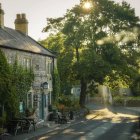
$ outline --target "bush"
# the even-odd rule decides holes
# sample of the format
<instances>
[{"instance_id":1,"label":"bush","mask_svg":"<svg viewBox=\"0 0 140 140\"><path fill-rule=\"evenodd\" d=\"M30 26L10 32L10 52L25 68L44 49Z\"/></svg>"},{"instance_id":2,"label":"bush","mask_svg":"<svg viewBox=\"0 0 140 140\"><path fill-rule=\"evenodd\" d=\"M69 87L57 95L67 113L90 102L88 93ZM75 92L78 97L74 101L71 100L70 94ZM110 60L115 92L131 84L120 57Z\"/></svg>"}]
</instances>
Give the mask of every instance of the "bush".
<instances>
[{"instance_id":1,"label":"bush","mask_svg":"<svg viewBox=\"0 0 140 140\"><path fill-rule=\"evenodd\" d=\"M0 128L0 135L6 132L6 129L2 128Z\"/></svg>"},{"instance_id":2,"label":"bush","mask_svg":"<svg viewBox=\"0 0 140 140\"><path fill-rule=\"evenodd\" d=\"M30 108L32 109L28 108L25 110L25 113L26 117L32 116L35 112L35 109L33 108L34 109Z\"/></svg>"},{"instance_id":3,"label":"bush","mask_svg":"<svg viewBox=\"0 0 140 140\"><path fill-rule=\"evenodd\" d=\"M55 106L59 111L64 112L70 112L68 111L73 110L74 111L79 109L80 107L78 99L76 99L72 98L72 94L71 96L66 95L68 96L61 95L63 96L59 97L58 102L52 105Z\"/></svg>"},{"instance_id":4,"label":"bush","mask_svg":"<svg viewBox=\"0 0 140 140\"><path fill-rule=\"evenodd\" d=\"M5 126L6 120L6 112L3 112L2 116L0 118L0 128L3 128L4 124Z\"/></svg>"},{"instance_id":5,"label":"bush","mask_svg":"<svg viewBox=\"0 0 140 140\"><path fill-rule=\"evenodd\" d=\"M117 97L113 97L113 101L114 105L127 106L140 106L140 96L136 97L131 97L119 96L115 96Z\"/></svg>"}]
</instances>

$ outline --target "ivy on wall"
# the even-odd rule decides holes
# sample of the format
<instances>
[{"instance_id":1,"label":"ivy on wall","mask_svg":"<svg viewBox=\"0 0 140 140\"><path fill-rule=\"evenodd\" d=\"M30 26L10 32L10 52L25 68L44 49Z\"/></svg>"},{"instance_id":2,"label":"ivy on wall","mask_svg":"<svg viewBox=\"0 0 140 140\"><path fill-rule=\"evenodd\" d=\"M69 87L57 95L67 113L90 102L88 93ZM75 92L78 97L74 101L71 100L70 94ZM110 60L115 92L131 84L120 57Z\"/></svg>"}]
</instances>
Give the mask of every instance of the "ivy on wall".
<instances>
[{"instance_id":1,"label":"ivy on wall","mask_svg":"<svg viewBox=\"0 0 140 140\"><path fill-rule=\"evenodd\" d=\"M26 103L26 100L27 92L30 90L31 84L32 83L34 79L34 75L32 70L30 69L26 69L18 63L17 59L14 60L16 61L12 64L8 64L7 60L3 52L0 49L0 103L3 107L4 106L7 118L8 119L10 119L12 117L17 117L19 114L19 102L22 101L25 103Z\"/></svg>"},{"instance_id":2,"label":"ivy on wall","mask_svg":"<svg viewBox=\"0 0 140 140\"><path fill-rule=\"evenodd\" d=\"M57 68L54 68L53 77L53 101L54 103L58 102L58 98L60 94L60 79L59 74Z\"/></svg>"}]
</instances>

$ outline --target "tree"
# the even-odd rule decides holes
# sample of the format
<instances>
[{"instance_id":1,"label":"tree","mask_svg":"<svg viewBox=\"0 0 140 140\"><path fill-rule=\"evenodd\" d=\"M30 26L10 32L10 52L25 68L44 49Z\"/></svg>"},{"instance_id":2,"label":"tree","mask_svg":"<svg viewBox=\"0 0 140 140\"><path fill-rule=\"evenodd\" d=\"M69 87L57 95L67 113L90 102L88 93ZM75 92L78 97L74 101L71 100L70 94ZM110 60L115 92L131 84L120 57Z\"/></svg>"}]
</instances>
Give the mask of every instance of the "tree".
<instances>
[{"instance_id":1,"label":"tree","mask_svg":"<svg viewBox=\"0 0 140 140\"><path fill-rule=\"evenodd\" d=\"M60 95L60 80L58 71L55 67L53 75L53 101L56 102L57 102Z\"/></svg>"},{"instance_id":2,"label":"tree","mask_svg":"<svg viewBox=\"0 0 140 140\"><path fill-rule=\"evenodd\" d=\"M40 43L46 47L47 48L56 53L57 57L57 66L60 79L60 93L66 94L70 94L71 92L72 83L71 81L72 77L70 77L70 73L72 73L71 65L72 65L73 52L70 48L66 48L64 43L65 39L65 35L60 32L56 34L57 35L52 34L46 39L40 41Z\"/></svg>"},{"instance_id":3,"label":"tree","mask_svg":"<svg viewBox=\"0 0 140 140\"><path fill-rule=\"evenodd\" d=\"M9 79L10 75L10 71L9 66L7 62L6 58L3 52L0 50L0 103L1 105L5 105L8 101L8 100L10 93L10 81Z\"/></svg>"},{"instance_id":4,"label":"tree","mask_svg":"<svg viewBox=\"0 0 140 140\"><path fill-rule=\"evenodd\" d=\"M48 19L48 26L43 31L49 31L53 29L63 33L65 38L65 46L66 50L72 50L72 61L70 77L74 77L75 81L80 81L81 86L80 105L84 107L87 88L87 85L93 81L102 84L106 84L114 88L114 84L118 86L116 81L122 82L122 85L130 85L134 78L138 73L138 67L139 53L138 49L139 41L138 37L135 33L135 37L132 39L129 37L126 38L128 32L132 32L135 27L139 29L140 25L139 22L139 18L135 16L134 8L133 10L128 3L124 2L121 4L116 3L112 1L106 0L91 0L93 7L89 10L84 10L81 5L77 5L67 12L63 18L53 19Z\"/></svg>"},{"instance_id":5,"label":"tree","mask_svg":"<svg viewBox=\"0 0 140 140\"><path fill-rule=\"evenodd\" d=\"M31 84L34 78L33 73L31 70L27 70L18 64L16 59L14 64L9 65L7 62L7 60L3 52L0 49L0 105L4 106L4 109L6 113L7 117L7 119L11 119L9 118L17 116L19 115L19 102L22 101L20 100L25 101L27 96L26 96L31 86Z\"/></svg>"},{"instance_id":6,"label":"tree","mask_svg":"<svg viewBox=\"0 0 140 140\"><path fill-rule=\"evenodd\" d=\"M21 101L25 102L23 103L26 104L26 100L27 94L31 87L32 81L33 83L34 77L33 70L31 69L24 68L24 66L22 66L22 65L18 63L17 58L16 56L15 62L10 66L11 70L11 77L12 85L14 88L16 95L18 99L18 104Z\"/></svg>"},{"instance_id":7,"label":"tree","mask_svg":"<svg viewBox=\"0 0 140 140\"><path fill-rule=\"evenodd\" d=\"M18 98L12 85L11 78L11 70L9 64L8 64L5 56L3 52L0 49L0 103L4 108L5 113L6 111L7 118L8 120L11 116L11 113L17 114L17 110L18 106L17 105L17 101L16 99Z\"/></svg>"},{"instance_id":8,"label":"tree","mask_svg":"<svg viewBox=\"0 0 140 140\"><path fill-rule=\"evenodd\" d=\"M138 96L140 96L140 75L138 75L134 80L131 86L132 92L133 90L133 95Z\"/></svg>"}]
</instances>

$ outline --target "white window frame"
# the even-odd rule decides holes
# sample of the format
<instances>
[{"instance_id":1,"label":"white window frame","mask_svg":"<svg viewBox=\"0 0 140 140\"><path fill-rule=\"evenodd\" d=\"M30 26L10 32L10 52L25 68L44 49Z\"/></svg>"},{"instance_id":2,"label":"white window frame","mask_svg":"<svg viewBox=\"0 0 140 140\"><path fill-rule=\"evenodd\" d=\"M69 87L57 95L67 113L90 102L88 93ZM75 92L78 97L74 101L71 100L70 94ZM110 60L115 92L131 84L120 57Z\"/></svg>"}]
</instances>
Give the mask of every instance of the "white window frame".
<instances>
[{"instance_id":1,"label":"white window frame","mask_svg":"<svg viewBox=\"0 0 140 140\"><path fill-rule=\"evenodd\" d=\"M31 59L29 58L24 57L23 60L23 66L28 69L32 68L31 67Z\"/></svg>"},{"instance_id":2,"label":"white window frame","mask_svg":"<svg viewBox=\"0 0 140 140\"><path fill-rule=\"evenodd\" d=\"M46 70L47 74L51 74L52 70L52 62L51 58L46 58Z\"/></svg>"}]
</instances>

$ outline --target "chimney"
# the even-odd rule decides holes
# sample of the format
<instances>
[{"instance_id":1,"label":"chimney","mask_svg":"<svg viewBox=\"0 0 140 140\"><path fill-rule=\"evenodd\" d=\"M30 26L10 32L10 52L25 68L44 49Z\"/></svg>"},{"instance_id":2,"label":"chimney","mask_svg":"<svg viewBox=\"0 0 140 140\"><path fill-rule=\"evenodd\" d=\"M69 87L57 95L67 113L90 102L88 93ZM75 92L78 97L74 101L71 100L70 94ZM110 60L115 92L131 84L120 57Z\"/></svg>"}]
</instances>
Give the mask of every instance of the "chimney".
<instances>
[{"instance_id":1,"label":"chimney","mask_svg":"<svg viewBox=\"0 0 140 140\"><path fill-rule=\"evenodd\" d=\"M22 13L24 14L17 14L16 17L14 24L15 22L15 29L22 32L23 33L27 35L28 35L28 20L26 18L26 14Z\"/></svg>"},{"instance_id":2,"label":"chimney","mask_svg":"<svg viewBox=\"0 0 140 140\"><path fill-rule=\"evenodd\" d=\"M4 12L1 8L1 2L0 4L0 28L4 28Z\"/></svg>"}]
</instances>

